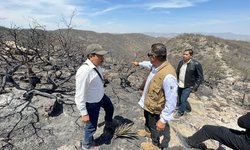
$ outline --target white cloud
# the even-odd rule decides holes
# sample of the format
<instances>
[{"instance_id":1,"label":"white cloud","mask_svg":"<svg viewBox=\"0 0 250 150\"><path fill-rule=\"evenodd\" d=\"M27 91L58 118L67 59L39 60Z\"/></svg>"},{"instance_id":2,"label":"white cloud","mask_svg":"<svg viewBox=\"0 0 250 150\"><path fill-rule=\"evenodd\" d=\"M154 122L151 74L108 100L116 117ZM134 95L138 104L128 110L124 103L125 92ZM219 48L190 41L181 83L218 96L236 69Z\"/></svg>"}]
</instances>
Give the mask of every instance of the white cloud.
<instances>
[{"instance_id":1,"label":"white cloud","mask_svg":"<svg viewBox=\"0 0 250 150\"><path fill-rule=\"evenodd\" d=\"M114 7L107 8L103 10L99 11L97 11L91 14L91 16L98 16L104 14L108 12L112 12L111 11L123 8L125 7L118 6L114 6Z\"/></svg>"},{"instance_id":2,"label":"white cloud","mask_svg":"<svg viewBox=\"0 0 250 150\"><path fill-rule=\"evenodd\" d=\"M74 10L78 8L78 6L75 6L71 4L69 4L67 0L34 0L6 0L0 2L0 19L0 24L9 27L13 24L18 26L25 27L29 27L29 24L35 20L40 24L48 27L48 29L54 29L58 28L58 25L61 20L62 15L66 18L71 15Z\"/></svg>"},{"instance_id":3,"label":"white cloud","mask_svg":"<svg viewBox=\"0 0 250 150\"><path fill-rule=\"evenodd\" d=\"M155 3L150 4L146 4L146 5L148 8L150 10L158 8L162 8L166 9L173 8L181 8L194 6L192 5L194 4L188 1L180 1L182 2L174 1L168 1L170 2Z\"/></svg>"},{"instance_id":4,"label":"white cloud","mask_svg":"<svg viewBox=\"0 0 250 150\"><path fill-rule=\"evenodd\" d=\"M209 0L168 0L168 1L156 3L152 3L146 4L144 5L147 6L149 10L160 8L166 9L175 8L183 8L195 6L198 3L202 3L207 1Z\"/></svg>"},{"instance_id":5,"label":"white cloud","mask_svg":"<svg viewBox=\"0 0 250 150\"><path fill-rule=\"evenodd\" d=\"M165 9L176 8L182 8L191 7L198 3L200 3L208 1L209 0L168 0L163 2L145 3L136 3L136 2L132 4L121 5L117 5L109 7L105 9L96 11L91 13L89 16L99 16L107 13L113 11L121 9L129 9L133 8L137 9L142 8L140 9L153 10L159 8ZM169 11L168 12L169 14Z\"/></svg>"}]
</instances>

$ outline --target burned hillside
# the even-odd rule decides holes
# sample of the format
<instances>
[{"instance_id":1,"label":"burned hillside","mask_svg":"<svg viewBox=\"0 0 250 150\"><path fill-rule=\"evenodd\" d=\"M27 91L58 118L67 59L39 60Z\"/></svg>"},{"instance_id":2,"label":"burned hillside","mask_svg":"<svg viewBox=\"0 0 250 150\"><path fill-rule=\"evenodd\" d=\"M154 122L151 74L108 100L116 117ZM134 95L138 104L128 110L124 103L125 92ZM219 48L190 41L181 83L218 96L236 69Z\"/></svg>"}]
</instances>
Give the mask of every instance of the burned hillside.
<instances>
[{"instance_id":1,"label":"burned hillside","mask_svg":"<svg viewBox=\"0 0 250 150\"><path fill-rule=\"evenodd\" d=\"M134 60L140 61L148 59L146 55L152 43L160 42L164 43L168 49L168 59L175 67L181 58L182 52L184 48L193 48L195 53L194 58L200 61L203 66L205 78L204 82L197 94L193 94L190 98L194 108L194 112L187 116L186 120L180 120L180 122L173 122L171 133L171 142L170 147L173 149L181 149L181 145L175 133L178 129L184 133L183 128L193 132L203 125L198 119L204 118L208 121L202 123L215 123L221 125L226 125L232 127L236 127L235 123L238 116L250 109L249 91L250 81L249 73L250 69L248 65L250 60L248 56L250 52L250 44L247 42L226 40L213 37L195 34L184 34L171 39L161 38L156 38L141 34L120 34L98 33L87 31L68 29L63 29L52 31L48 31L42 28L25 29L15 28L11 29L5 28L1 28L0 37L0 114L0 149L79 149L79 143L82 133L81 123L79 113L75 106L74 99L75 80L74 75L86 57L84 51L87 45L93 43L98 43L111 52L105 57L104 70L104 76L108 83L105 89L115 106L115 118L122 124L133 123L129 132L135 133L137 129L143 128L143 114L137 103L140 97L141 92L139 89L143 80L147 75L147 70L140 68L134 68L130 62ZM121 138L117 135L111 143L101 145L105 149L140 149L140 142L146 139L140 138ZM214 143L209 140L208 145L213 148L218 147L218 143ZM101 126L96 135L97 137L102 133ZM104 116L100 116L101 123Z\"/></svg>"}]
</instances>

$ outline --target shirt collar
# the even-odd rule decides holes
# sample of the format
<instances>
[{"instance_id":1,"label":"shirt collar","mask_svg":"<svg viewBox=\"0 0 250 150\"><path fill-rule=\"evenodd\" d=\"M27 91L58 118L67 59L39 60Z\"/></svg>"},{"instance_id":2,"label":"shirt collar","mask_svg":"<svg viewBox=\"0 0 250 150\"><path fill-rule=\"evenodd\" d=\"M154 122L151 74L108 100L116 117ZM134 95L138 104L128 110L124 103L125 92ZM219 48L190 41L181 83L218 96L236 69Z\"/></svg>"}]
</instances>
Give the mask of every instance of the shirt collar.
<instances>
[{"instance_id":1,"label":"shirt collar","mask_svg":"<svg viewBox=\"0 0 250 150\"><path fill-rule=\"evenodd\" d=\"M191 59L186 63L183 61L183 64L186 64L190 63L192 59Z\"/></svg>"},{"instance_id":2,"label":"shirt collar","mask_svg":"<svg viewBox=\"0 0 250 150\"><path fill-rule=\"evenodd\" d=\"M89 67L93 69L94 68L98 68L88 59L84 62L87 63Z\"/></svg>"},{"instance_id":3,"label":"shirt collar","mask_svg":"<svg viewBox=\"0 0 250 150\"><path fill-rule=\"evenodd\" d=\"M159 66L156 68L153 64L152 68L152 71L155 72L156 72L164 65L165 65L166 62L163 63Z\"/></svg>"}]
</instances>

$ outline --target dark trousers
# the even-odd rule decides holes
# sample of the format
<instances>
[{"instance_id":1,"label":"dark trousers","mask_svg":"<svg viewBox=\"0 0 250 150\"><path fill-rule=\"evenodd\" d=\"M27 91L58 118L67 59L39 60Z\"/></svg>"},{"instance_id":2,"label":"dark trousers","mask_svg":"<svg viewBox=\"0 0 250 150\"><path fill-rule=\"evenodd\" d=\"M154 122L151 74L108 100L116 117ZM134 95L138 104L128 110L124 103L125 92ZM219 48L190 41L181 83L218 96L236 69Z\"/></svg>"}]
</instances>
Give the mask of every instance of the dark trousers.
<instances>
[{"instance_id":1,"label":"dark trousers","mask_svg":"<svg viewBox=\"0 0 250 150\"><path fill-rule=\"evenodd\" d=\"M179 113L183 114L185 111L191 111L191 107L188 101L188 98L192 90L191 88L178 88L178 98L179 102L178 100L179 104Z\"/></svg>"},{"instance_id":2,"label":"dark trousers","mask_svg":"<svg viewBox=\"0 0 250 150\"><path fill-rule=\"evenodd\" d=\"M247 132L235 130L220 126L204 125L202 128L190 137L189 136L188 141L192 147L193 146L194 146L205 141L209 139L212 139L217 141L235 150L250 150L250 137L247 136L246 133Z\"/></svg>"},{"instance_id":3,"label":"dark trousers","mask_svg":"<svg viewBox=\"0 0 250 150\"><path fill-rule=\"evenodd\" d=\"M166 123L165 128L163 131L157 131L156 128L156 124L159 119L160 119L160 115L156 114L152 114L149 112L145 110L144 111L144 115L146 122L145 120L145 125L149 130L151 134L152 143L157 146L163 148L167 148L168 146L168 144L170 140L170 128L168 123ZM161 143L160 145L160 136L162 136L163 134L163 139Z\"/></svg>"},{"instance_id":4,"label":"dark trousers","mask_svg":"<svg viewBox=\"0 0 250 150\"><path fill-rule=\"evenodd\" d=\"M86 148L92 147L91 146L93 142L93 136L97 128L98 119L99 115L99 112L101 107L104 109L105 113L105 122L111 122L113 117L114 109L113 105L108 96L104 95L100 102L96 103L86 103L86 106L88 114L90 118L90 120L84 127L85 135L84 133L83 146Z\"/></svg>"}]
</instances>

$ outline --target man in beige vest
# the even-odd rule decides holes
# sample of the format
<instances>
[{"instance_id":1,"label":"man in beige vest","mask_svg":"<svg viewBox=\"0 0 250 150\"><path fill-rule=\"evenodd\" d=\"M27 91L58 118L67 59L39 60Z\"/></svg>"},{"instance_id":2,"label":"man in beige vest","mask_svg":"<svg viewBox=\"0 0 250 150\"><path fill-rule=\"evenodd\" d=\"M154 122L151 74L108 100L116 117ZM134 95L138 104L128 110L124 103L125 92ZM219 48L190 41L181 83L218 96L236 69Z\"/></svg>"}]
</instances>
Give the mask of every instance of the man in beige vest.
<instances>
[{"instance_id":1,"label":"man in beige vest","mask_svg":"<svg viewBox=\"0 0 250 150\"><path fill-rule=\"evenodd\" d=\"M142 96L138 104L144 109L145 125L145 130L149 131L152 142L144 142L140 145L144 150L147 149L155 150L162 149L166 149L170 140L170 129L168 123L171 119L175 109L177 101L177 91L178 87L175 68L173 68L171 64L166 61L167 55L167 51L165 45L161 43L156 43L151 46L151 49L148 55L150 61L136 62L131 62L136 66L141 66L147 68L151 70L148 76L144 87ZM160 143L160 136L163 136L163 139Z\"/></svg>"}]
</instances>

